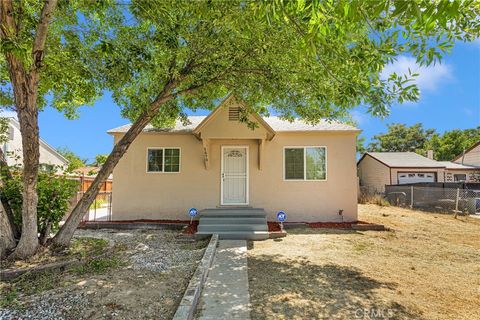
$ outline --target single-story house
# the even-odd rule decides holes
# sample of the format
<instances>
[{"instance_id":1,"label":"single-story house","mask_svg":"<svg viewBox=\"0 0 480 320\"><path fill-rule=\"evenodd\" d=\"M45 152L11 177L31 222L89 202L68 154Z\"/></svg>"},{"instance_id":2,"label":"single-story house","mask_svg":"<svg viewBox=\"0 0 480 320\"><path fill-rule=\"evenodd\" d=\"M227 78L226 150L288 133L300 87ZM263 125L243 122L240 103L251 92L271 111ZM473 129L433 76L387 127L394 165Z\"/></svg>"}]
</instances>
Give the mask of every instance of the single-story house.
<instances>
[{"instance_id":1,"label":"single-story house","mask_svg":"<svg viewBox=\"0 0 480 320\"><path fill-rule=\"evenodd\" d=\"M473 145L461 154L457 156L450 162L442 162L440 163L445 164L446 168L445 178L445 182L454 182L461 181L479 183L480 181L480 141L479 141Z\"/></svg>"},{"instance_id":2,"label":"single-story house","mask_svg":"<svg viewBox=\"0 0 480 320\"><path fill-rule=\"evenodd\" d=\"M476 183L480 182L480 142L479 142L451 161L437 161L433 159L433 152L429 151L428 158L413 152L368 152L363 155L357 163L360 186L367 188L369 192L385 192L385 185L406 184L424 182L459 182Z\"/></svg>"},{"instance_id":3,"label":"single-story house","mask_svg":"<svg viewBox=\"0 0 480 320\"><path fill-rule=\"evenodd\" d=\"M355 127L335 121L322 121L312 126L298 119L292 122L275 117L261 117L257 114L250 114L248 119L257 125L253 130L240 120L240 110L247 107L230 95L208 116L189 116L187 124L177 121L174 127L158 129L148 125L131 145L114 170L112 220L161 219L175 219L188 220L188 210L193 207L199 210L225 208L261 208L266 212L268 220L275 220L277 211L286 211L289 222L339 221L357 221L356 137L360 131ZM108 131L117 143L131 126L125 125Z\"/></svg>"},{"instance_id":4,"label":"single-story house","mask_svg":"<svg viewBox=\"0 0 480 320\"><path fill-rule=\"evenodd\" d=\"M8 119L8 137L6 142L1 147L6 157L8 165L15 165L23 163L23 153L22 140L19 122L17 120L13 114L0 114L0 116ZM46 167L57 166L64 167L68 166L68 160L61 155L57 150L40 138L39 140L40 150L40 160L39 158L40 165Z\"/></svg>"},{"instance_id":5,"label":"single-story house","mask_svg":"<svg viewBox=\"0 0 480 320\"><path fill-rule=\"evenodd\" d=\"M385 191L385 185L391 185L424 182L444 182L445 165L442 164L432 159L425 157L413 152L366 152L357 163L360 186L368 188L369 192L379 192L381 193Z\"/></svg>"},{"instance_id":6,"label":"single-story house","mask_svg":"<svg viewBox=\"0 0 480 320\"><path fill-rule=\"evenodd\" d=\"M445 175L444 182L459 182L476 183L480 183L480 166L476 166L458 163L447 161L438 161L445 166Z\"/></svg>"}]
</instances>

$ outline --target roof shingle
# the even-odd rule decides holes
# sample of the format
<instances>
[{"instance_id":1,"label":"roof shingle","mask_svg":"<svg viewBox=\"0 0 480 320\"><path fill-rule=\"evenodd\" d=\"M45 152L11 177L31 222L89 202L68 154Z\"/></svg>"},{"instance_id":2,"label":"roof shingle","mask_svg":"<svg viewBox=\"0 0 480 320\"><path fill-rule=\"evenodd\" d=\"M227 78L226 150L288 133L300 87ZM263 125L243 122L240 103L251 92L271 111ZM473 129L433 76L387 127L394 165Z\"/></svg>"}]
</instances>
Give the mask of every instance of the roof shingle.
<instances>
[{"instance_id":1,"label":"roof shingle","mask_svg":"<svg viewBox=\"0 0 480 320\"><path fill-rule=\"evenodd\" d=\"M299 119L296 119L292 122L282 119L278 117L273 116L262 118L270 125L272 129L278 132L290 132L295 131L299 132L306 131L360 131L358 128L335 120L322 120L314 125L310 125ZM193 130L207 116L189 116L188 119L190 123L185 126L181 121L177 120L175 126L172 128L155 128L149 124L144 128L143 132L192 132ZM111 129L106 132L110 133L126 133L131 126L131 124L126 125Z\"/></svg>"},{"instance_id":2,"label":"roof shingle","mask_svg":"<svg viewBox=\"0 0 480 320\"><path fill-rule=\"evenodd\" d=\"M401 167L436 168L444 168L445 165L436 161L420 155L416 153L412 152L367 152L367 154L380 161L390 167Z\"/></svg>"}]
</instances>

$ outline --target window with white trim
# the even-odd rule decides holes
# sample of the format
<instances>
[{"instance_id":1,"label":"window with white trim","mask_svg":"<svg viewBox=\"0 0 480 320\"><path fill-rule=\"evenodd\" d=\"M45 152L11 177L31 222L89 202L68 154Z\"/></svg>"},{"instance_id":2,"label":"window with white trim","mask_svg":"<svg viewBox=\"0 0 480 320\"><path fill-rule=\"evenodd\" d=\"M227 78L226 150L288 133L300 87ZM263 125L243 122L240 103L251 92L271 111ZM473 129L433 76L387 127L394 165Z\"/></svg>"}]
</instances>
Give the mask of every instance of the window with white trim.
<instances>
[{"instance_id":1,"label":"window with white trim","mask_svg":"<svg viewBox=\"0 0 480 320\"><path fill-rule=\"evenodd\" d=\"M326 180L326 147L288 147L284 149L284 174L285 180Z\"/></svg>"},{"instance_id":2,"label":"window with white trim","mask_svg":"<svg viewBox=\"0 0 480 320\"><path fill-rule=\"evenodd\" d=\"M147 172L180 172L180 148L148 148L147 155Z\"/></svg>"}]
</instances>

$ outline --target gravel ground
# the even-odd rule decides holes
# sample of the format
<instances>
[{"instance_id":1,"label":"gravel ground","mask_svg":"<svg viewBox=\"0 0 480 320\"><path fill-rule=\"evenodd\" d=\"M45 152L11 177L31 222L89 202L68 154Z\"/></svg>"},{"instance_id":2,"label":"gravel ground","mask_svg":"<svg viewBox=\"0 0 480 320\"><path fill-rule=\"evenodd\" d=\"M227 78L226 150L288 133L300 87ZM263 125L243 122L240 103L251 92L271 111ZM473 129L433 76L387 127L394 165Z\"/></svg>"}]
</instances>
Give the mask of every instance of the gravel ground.
<instances>
[{"instance_id":1,"label":"gravel ground","mask_svg":"<svg viewBox=\"0 0 480 320\"><path fill-rule=\"evenodd\" d=\"M145 319L171 319L190 279L203 254L206 243L187 243L177 240L178 231L160 230L133 230L123 231L103 229L99 230L77 230L76 237L94 237L106 239L115 244L118 256L123 262L121 267L111 269L103 274L77 274L70 271L64 273L55 289L28 296L19 296L17 306L0 309L0 319L130 319L134 318Z\"/></svg>"}]
</instances>

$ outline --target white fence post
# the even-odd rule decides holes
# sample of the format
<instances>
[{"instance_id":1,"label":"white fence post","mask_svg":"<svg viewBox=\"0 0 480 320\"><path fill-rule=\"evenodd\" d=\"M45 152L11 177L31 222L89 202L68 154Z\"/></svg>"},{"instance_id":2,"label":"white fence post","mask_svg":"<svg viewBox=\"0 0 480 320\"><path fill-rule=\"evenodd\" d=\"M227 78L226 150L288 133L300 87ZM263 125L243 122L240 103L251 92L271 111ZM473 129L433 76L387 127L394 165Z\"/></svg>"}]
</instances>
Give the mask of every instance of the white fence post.
<instances>
[{"instance_id":1,"label":"white fence post","mask_svg":"<svg viewBox=\"0 0 480 320\"><path fill-rule=\"evenodd\" d=\"M411 198L410 196L411 203L410 207L413 208L414 194L413 196L414 188L415 187L411 186Z\"/></svg>"},{"instance_id":2,"label":"white fence post","mask_svg":"<svg viewBox=\"0 0 480 320\"><path fill-rule=\"evenodd\" d=\"M460 190L461 189L457 188L456 196L455 207L455 211L458 212L459 196Z\"/></svg>"}]
</instances>

